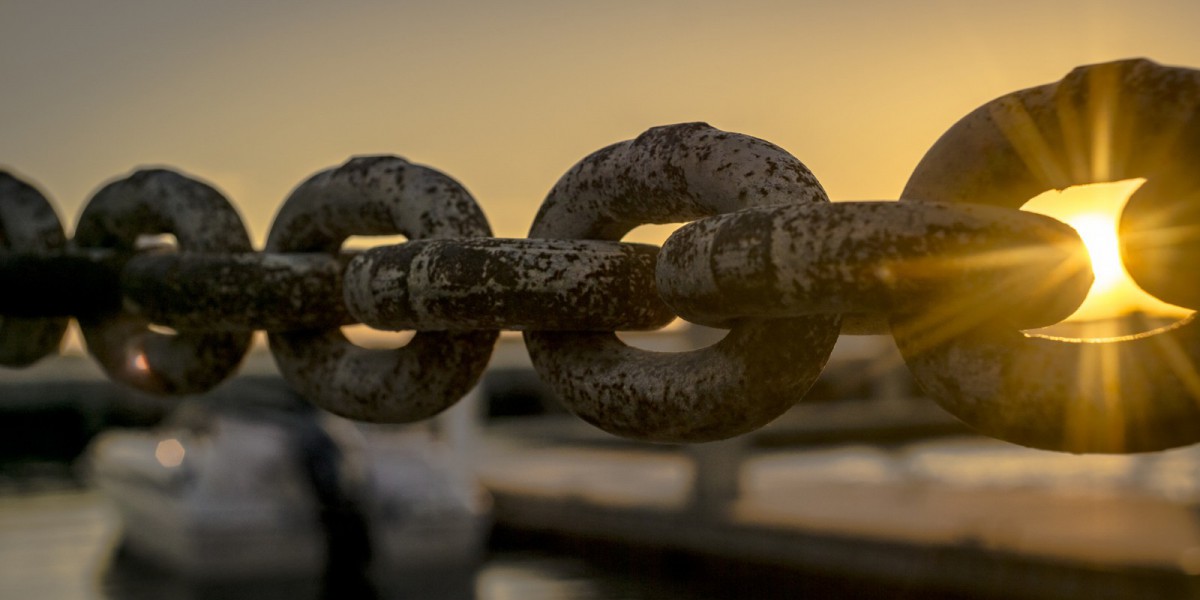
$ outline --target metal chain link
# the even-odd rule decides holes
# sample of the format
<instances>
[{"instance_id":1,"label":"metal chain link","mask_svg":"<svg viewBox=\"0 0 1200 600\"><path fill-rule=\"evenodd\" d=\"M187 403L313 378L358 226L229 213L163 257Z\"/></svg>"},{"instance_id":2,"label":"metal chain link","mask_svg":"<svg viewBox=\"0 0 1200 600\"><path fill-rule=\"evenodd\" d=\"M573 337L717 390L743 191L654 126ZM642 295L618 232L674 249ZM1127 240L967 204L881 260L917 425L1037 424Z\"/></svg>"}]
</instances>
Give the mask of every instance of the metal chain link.
<instances>
[{"instance_id":1,"label":"metal chain link","mask_svg":"<svg viewBox=\"0 0 1200 600\"><path fill-rule=\"evenodd\" d=\"M354 419L385 422L408 422L428 418L451 406L474 386L487 364L498 331L449 332L421 330L404 347L394 350L368 350L354 345L336 328L269 332L270 346L284 379L313 402L329 411ZM350 235L403 235L412 240L491 236L489 224L473 198L459 183L440 172L393 157L364 157L353 159L340 167L316 174L293 191L274 220L266 244L267 253L316 252L335 254Z\"/></svg>"},{"instance_id":2,"label":"metal chain link","mask_svg":"<svg viewBox=\"0 0 1200 600\"><path fill-rule=\"evenodd\" d=\"M726 337L710 348L674 354L652 352L626 346L611 332L525 332L525 343L537 372L567 408L585 420L611 433L650 441L693 442L727 438L760 427L789 409L805 394L824 367L839 333L840 316L833 314L767 320L746 318L732 325ZM618 239L639 224L687 221L752 207L794 203L829 202L813 174L793 156L769 142L696 123L651 129L637 138L599 150L570 169L552 189L535 219L529 235L535 238Z\"/></svg>"},{"instance_id":3,"label":"metal chain link","mask_svg":"<svg viewBox=\"0 0 1200 600\"><path fill-rule=\"evenodd\" d=\"M922 205L930 201L982 204L1015 210L1032 193L1074 185L1143 177L1148 181L1129 199L1121 219L1121 238L1136 241L1123 249L1131 275L1143 288L1188 308L1200 308L1195 276L1196 236L1164 237L1166 221L1176 228L1200 225L1198 160L1200 150L1200 70L1162 67L1147 60L1131 60L1077 68L1061 81L1004 95L963 118L942 136L916 168L900 198L904 204ZM1173 326L1141 335L1095 343L1029 336L1012 327L985 323L946 335L916 317L893 325L896 342L921 387L946 410L983 433L1033 447L1080 452L1126 452L1155 450L1200 442L1200 325L1193 316ZM1093 121L1096 111L1110 111L1111 121ZM1167 276L1146 257L1175 268Z\"/></svg>"},{"instance_id":4,"label":"metal chain link","mask_svg":"<svg viewBox=\"0 0 1200 600\"><path fill-rule=\"evenodd\" d=\"M290 194L272 225L264 251L255 253L234 207L208 185L166 170L140 171L106 186L87 203L70 244L44 195L9 174L0 174L0 340L0 365L23 366L57 350L70 314L80 319L88 350L114 379L143 390L174 395L206 390L234 372L254 330L266 330L280 372L295 389L323 408L359 420L405 422L428 418L456 402L479 380L500 329L522 331L536 370L569 410L606 431L642 440L685 443L726 438L759 428L801 400L824 367L839 333L892 333L920 386L949 412L988 435L1035 447L1082 452L1131 452L1200 442L1200 326L1191 318L1166 329L1126 339L1083 343L1033 336L1020 331L1058 322L1078 307L1093 280L1078 233L1052 218L1017 210L1025 200L1047 189L1141 176L1148 181L1131 200L1120 224L1132 275L1150 291L1189 307L1200 306L1200 285L1160 265L1198 265L1200 242L1165 243L1153 235L1166 209L1180 225L1200 224L1200 111L1200 72L1138 60L1082 67L1057 83L1005 95L973 112L949 130L921 161L898 202L831 203L813 174L793 156L767 141L694 123L658 127L590 155L570 169L550 191L526 239L495 239L473 196L444 173L394 157L361 157L313 176ZM730 331L712 347L681 353L654 353L626 346L612 331L659 328L677 316ZM417 330L410 344L395 350L368 350L349 343L338 327L359 322L385 330ZM638 224L687 222L659 248L619 240ZM340 249L347 236L404 234L408 242L351 254ZM139 249L139 235L173 233L177 250ZM1122 117L1107 139L1089 120L1102 108ZM1112 365L1110 373L1080 372L1084 363ZM150 322L176 329L174 336L150 331Z\"/></svg>"},{"instance_id":5,"label":"metal chain link","mask_svg":"<svg viewBox=\"0 0 1200 600\"><path fill-rule=\"evenodd\" d=\"M141 170L105 186L88 202L78 222L72 244L78 248L105 249L128 252L136 250L139 236L146 234L173 234L180 252L215 253L252 251L251 242L238 214L225 197L208 185L167 170ZM184 330L172 335L151 331L148 317L123 308L116 311L79 317L79 323L89 351L110 377L138 389L152 393L175 394L195 393L210 389L235 371L249 348L252 331L220 332Z\"/></svg>"},{"instance_id":6,"label":"metal chain link","mask_svg":"<svg viewBox=\"0 0 1200 600\"><path fill-rule=\"evenodd\" d=\"M13 293L21 283L21 274L26 271L39 272L38 267L22 268L14 264L21 257L27 255L44 255L62 249L66 244L65 234L53 208L43 195L31 186L6 173L0 173L0 249L5 250L4 268L0 272L4 274L6 296L19 296ZM25 314L9 310L0 315L0 364L17 367L31 364L49 354L56 352L68 325L68 320L55 313L48 318L31 318L32 309Z\"/></svg>"}]
</instances>

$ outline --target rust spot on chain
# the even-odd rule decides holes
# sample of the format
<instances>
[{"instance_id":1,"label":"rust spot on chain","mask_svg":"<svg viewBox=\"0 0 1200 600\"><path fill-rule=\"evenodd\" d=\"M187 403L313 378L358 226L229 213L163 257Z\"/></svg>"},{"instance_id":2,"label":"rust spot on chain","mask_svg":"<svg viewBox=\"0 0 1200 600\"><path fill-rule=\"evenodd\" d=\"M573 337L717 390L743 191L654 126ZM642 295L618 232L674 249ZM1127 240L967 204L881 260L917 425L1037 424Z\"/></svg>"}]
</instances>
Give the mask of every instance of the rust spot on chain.
<instances>
[{"instance_id":1,"label":"rust spot on chain","mask_svg":"<svg viewBox=\"0 0 1200 600\"><path fill-rule=\"evenodd\" d=\"M418 240L401 245L374 249L354 259L346 273L346 298L350 311L366 324L383 329L456 330L501 329L532 330L625 330L654 329L669 323L675 316L655 292L654 272L657 246L595 241L504 239Z\"/></svg>"}]
</instances>

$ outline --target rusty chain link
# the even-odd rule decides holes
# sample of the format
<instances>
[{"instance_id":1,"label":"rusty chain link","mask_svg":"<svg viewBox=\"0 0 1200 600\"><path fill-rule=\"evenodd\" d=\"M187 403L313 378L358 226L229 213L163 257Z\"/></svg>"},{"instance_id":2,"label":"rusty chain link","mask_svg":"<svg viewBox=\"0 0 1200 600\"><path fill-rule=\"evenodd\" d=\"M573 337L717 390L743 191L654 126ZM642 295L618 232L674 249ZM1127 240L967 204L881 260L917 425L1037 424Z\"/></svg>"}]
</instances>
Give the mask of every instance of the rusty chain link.
<instances>
[{"instance_id":1,"label":"rusty chain link","mask_svg":"<svg viewBox=\"0 0 1200 600\"><path fill-rule=\"evenodd\" d=\"M208 253L247 252L252 250L250 239L236 211L226 198L208 185L167 170L142 170L105 186L89 201L80 217L72 242L77 248L136 251L139 235L170 234L175 235L180 253ZM151 331L148 317L126 308L110 312L79 317L79 323L89 350L111 378L151 393L180 394L205 391L223 380L236 370L250 345L252 331L218 332L184 329L173 335Z\"/></svg>"},{"instance_id":2,"label":"rusty chain link","mask_svg":"<svg viewBox=\"0 0 1200 600\"><path fill-rule=\"evenodd\" d=\"M903 204L920 205L930 201L980 204L1015 209L1032 193L1074 185L1144 177L1147 183L1131 196L1121 216L1122 251L1132 277L1150 292L1189 308L1198 308L1195 235L1164 236L1166 220L1177 230L1200 225L1200 172L1200 71L1165 67L1140 59L1077 68L1059 82L1007 94L970 113L945 133L920 162L900 197ZM1034 447L1081 452L1122 452L1154 450L1200 442L1200 325L1193 316L1170 327L1142 335L1096 343L1031 336L1004 324L981 322L951 333L930 327L918 315L893 324L896 342L921 387L953 415L986 434ZM1094 122L1088 115L1109 110L1115 122ZM1094 160L1113 153L1109 161Z\"/></svg>"},{"instance_id":3,"label":"rusty chain link","mask_svg":"<svg viewBox=\"0 0 1200 600\"><path fill-rule=\"evenodd\" d=\"M1191 318L1158 331L1116 340L1061 340L1021 332L1065 319L1084 298L1093 278L1078 233L1060 221L1016 209L1043 190L1145 176L1121 218L1121 235L1130 272L1149 291L1189 308L1200 306L1200 288L1193 277L1200 237L1155 235L1167 217L1176 228L1200 225L1200 72L1135 60L1078 68L1060 82L1005 95L971 113L948 131L923 158L897 202L830 202L814 175L798 159L767 141L694 123L659 127L586 156L557 182L541 207L527 239L496 239L474 198L447 174L394 157L361 157L313 176L291 193L273 222L264 251L255 253L236 210L209 185L166 170L140 171L105 186L89 201L69 244L54 210L40 191L0 172L0 345L0 364L23 367L57 350L70 314L80 320L88 350L113 379L149 392L180 394L206 390L232 374L245 354L252 330L265 330L280 372L292 386L322 408L363 421L406 422L428 418L453 404L476 384L500 330L522 330L534 367L570 411L610 433L656 442L697 442L731 437L763 426L799 401L821 372L840 333L891 333L921 387L947 410L985 434L1028 446L1078 452L1146 451L1200 442L1200 326ZM613 331L659 328L676 317L730 330L720 343L687 353L655 353L626 346ZM369 350L350 344L338 327L361 322L378 329L418 331L409 344L396 350ZM688 222L659 247L619 241L639 224ZM352 254L340 248L349 235L405 235L408 242ZM140 248L139 235L174 234L176 249ZM1099 131L1090 119L1101 109L1120 116L1112 130ZM174 335L151 331L150 323L174 328Z\"/></svg>"},{"instance_id":4,"label":"rusty chain link","mask_svg":"<svg viewBox=\"0 0 1200 600\"><path fill-rule=\"evenodd\" d=\"M406 346L393 350L369 350L353 345L336 327L269 332L270 346L283 377L316 404L332 412L355 419L390 422L407 422L429 418L452 405L472 388L487 365L498 331L419 331ZM491 236L491 229L474 199L458 182L435 170L392 157L355 158L340 167L318 173L294 190L276 216L266 243L267 253L320 252L336 255L345 239L352 235L404 235L411 240Z\"/></svg>"},{"instance_id":5,"label":"rusty chain link","mask_svg":"<svg viewBox=\"0 0 1200 600\"><path fill-rule=\"evenodd\" d=\"M14 293L22 282L21 273L44 271L36 266L20 268L13 264L23 255L47 255L64 247L66 240L61 224L53 208L43 195L31 186L6 173L0 173L0 246L11 259L5 261L5 296L19 296ZM9 310L0 315L0 364L7 366L23 366L31 364L57 350L68 325L68 320L57 314L42 319L31 315L33 306L24 316L19 311Z\"/></svg>"}]
</instances>

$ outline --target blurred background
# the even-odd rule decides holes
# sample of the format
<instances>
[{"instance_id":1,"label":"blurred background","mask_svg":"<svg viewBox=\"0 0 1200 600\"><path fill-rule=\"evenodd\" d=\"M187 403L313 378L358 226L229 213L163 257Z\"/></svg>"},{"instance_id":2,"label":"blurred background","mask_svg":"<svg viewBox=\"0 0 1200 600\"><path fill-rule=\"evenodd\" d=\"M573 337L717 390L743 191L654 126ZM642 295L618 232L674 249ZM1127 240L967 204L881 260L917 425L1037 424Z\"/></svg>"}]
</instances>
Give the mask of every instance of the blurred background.
<instances>
[{"instance_id":1,"label":"blurred background","mask_svg":"<svg viewBox=\"0 0 1200 600\"><path fill-rule=\"evenodd\" d=\"M518 338L505 336L481 387L449 415L413 429L364 428L311 412L280 382L266 353L251 354L240 376L207 396L180 402L144 396L107 383L73 337L60 356L0 376L0 597L86 598L227 597L643 598L816 597L1193 597L1200 568L1200 454L1191 448L1142 456L1080 457L1033 451L975 437L919 395L888 338L844 338L809 401L759 433L710 446L650 446L613 439L564 414L532 374ZM894 200L925 150L960 117L1001 94L1058 80L1075 66L1141 56L1168 65L1200 67L1200 4L1178 0L971 3L958 1L728 2L342 2L6 1L0 7L0 166L36 184L51 199L68 230L94 190L142 165L167 165L214 184L237 205L258 247L288 192L312 174L360 154L394 154L445 171L474 193L499 237L524 237L545 194L564 171L592 151L663 124L696 121L766 139L791 152L813 170L833 200ZM676 349L712 342L715 333L676 325L664 336L627 336L647 348ZM1180 311L1115 295L1089 321L1149 310L1177 319ZM628 239L658 244L672 228L640 227ZM411 556L447 539L437 569ZM1113 217L1135 185L1120 186L1107 211ZM368 573L364 547L393 572ZM376 481L369 493L345 481Z\"/></svg>"}]
</instances>

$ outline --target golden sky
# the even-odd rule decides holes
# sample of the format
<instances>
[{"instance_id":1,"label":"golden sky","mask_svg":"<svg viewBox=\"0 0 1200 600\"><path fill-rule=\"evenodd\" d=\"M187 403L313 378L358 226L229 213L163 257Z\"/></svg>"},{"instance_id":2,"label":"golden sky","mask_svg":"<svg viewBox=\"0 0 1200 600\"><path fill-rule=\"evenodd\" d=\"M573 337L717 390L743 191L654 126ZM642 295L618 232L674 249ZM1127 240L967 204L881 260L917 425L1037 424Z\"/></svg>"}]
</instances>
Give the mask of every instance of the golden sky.
<instances>
[{"instance_id":1,"label":"golden sky","mask_svg":"<svg viewBox=\"0 0 1200 600\"><path fill-rule=\"evenodd\" d=\"M500 236L524 236L545 193L568 167L592 151L660 124L695 120L768 139L789 150L813 169L834 200L895 198L921 155L945 129L971 109L1001 94L1059 79L1077 65L1141 55L1166 64L1200 66L1200 2L1011 1L675 2L396 2L347 0L339 3L112 0L102 2L6 1L0 20L0 164L41 185L71 228L83 202L100 184L144 164L172 165L212 183L232 197L260 245L274 213L291 188L316 171L358 154L393 153L446 171L474 192Z\"/></svg>"}]
</instances>

